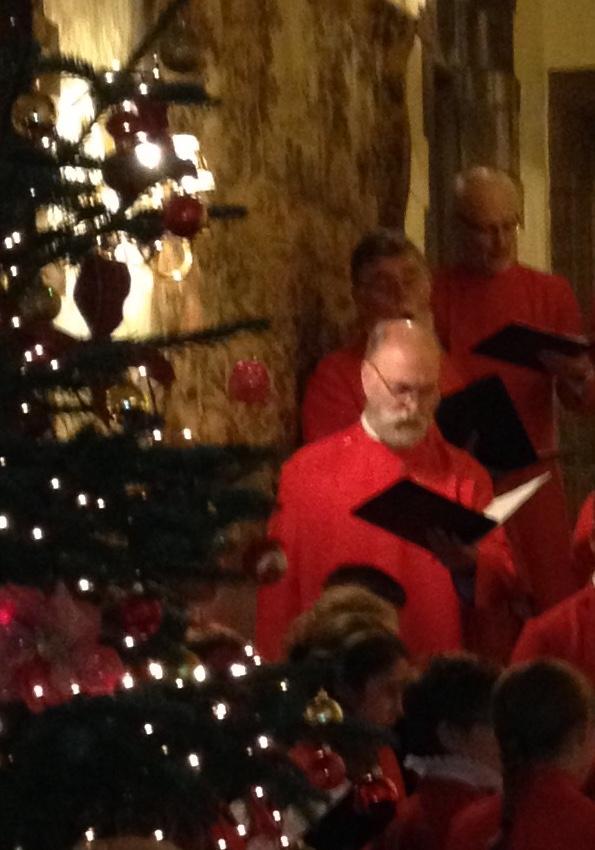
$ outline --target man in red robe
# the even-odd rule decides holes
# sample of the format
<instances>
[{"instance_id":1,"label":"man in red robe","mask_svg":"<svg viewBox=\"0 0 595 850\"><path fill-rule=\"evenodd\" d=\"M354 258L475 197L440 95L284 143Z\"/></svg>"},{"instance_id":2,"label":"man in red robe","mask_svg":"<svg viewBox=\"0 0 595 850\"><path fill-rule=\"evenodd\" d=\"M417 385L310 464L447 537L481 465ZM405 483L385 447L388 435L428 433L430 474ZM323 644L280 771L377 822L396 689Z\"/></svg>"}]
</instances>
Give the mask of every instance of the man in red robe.
<instances>
[{"instance_id":1,"label":"man in red robe","mask_svg":"<svg viewBox=\"0 0 595 850\"><path fill-rule=\"evenodd\" d=\"M533 474L549 470L552 478L521 513L512 519L507 529L519 568L530 586L537 610L543 610L577 590L579 585L571 568L570 551L571 530L559 464L555 396L567 407L580 410L590 406L593 386L593 370L587 355L576 358L549 355L543 360L544 372L514 366L470 352L476 344L511 322L523 323L537 328L562 334L581 334L583 330L578 305L569 283L563 278L539 272L518 263L516 258L519 215L518 195L512 180L501 172L478 167L457 178L455 211L457 216L459 261L457 265L436 274L433 291L434 314L437 333L465 385L490 374L500 375L541 460L536 467L501 481L497 488L506 490Z\"/></svg>"},{"instance_id":2,"label":"man in red robe","mask_svg":"<svg viewBox=\"0 0 595 850\"><path fill-rule=\"evenodd\" d=\"M493 497L489 476L471 457L446 443L432 421L437 401L440 352L434 337L420 325L406 320L381 323L371 335L360 375L367 403L361 420L342 431L302 448L283 466L276 512L270 524L270 535L280 541L288 560L288 569L279 583L262 589L258 597L256 639L259 650L270 660L280 656L284 636L292 620L317 599L328 575L341 564L366 562L395 578L405 591L407 601L400 615L400 634L415 657L460 648L463 642L462 608L478 613L476 620L483 630L476 639L496 655L511 636L510 597L516 586L516 574L503 531L499 528L485 537L477 547L465 547L455 540L441 536L432 541L434 554L353 515L354 509L405 476L473 509L482 510Z\"/></svg>"},{"instance_id":3,"label":"man in red robe","mask_svg":"<svg viewBox=\"0 0 595 850\"><path fill-rule=\"evenodd\" d=\"M368 334L377 322L389 319L410 318L432 327L433 323L430 303L431 277L423 256L412 243L398 231L380 228L365 235L356 246L351 259L352 294L357 313L354 332L350 344L329 354L319 362L307 385L302 410L302 431L305 442L314 441L347 427L358 421L364 408L365 400L361 379L361 368ZM444 392L455 391L455 379L449 372L449 363L442 362L441 388Z\"/></svg>"}]
</instances>

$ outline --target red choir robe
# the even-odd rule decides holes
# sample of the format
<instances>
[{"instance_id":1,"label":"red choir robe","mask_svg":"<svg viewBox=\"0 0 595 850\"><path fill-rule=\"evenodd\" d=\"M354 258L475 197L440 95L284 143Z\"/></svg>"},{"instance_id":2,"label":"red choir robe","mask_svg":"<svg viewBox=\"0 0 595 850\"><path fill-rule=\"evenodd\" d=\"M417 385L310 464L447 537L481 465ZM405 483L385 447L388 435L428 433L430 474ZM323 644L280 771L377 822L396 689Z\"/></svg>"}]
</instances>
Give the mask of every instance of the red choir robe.
<instances>
[{"instance_id":1,"label":"red choir robe","mask_svg":"<svg viewBox=\"0 0 595 850\"><path fill-rule=\"evenodd\" d=\"M361 380L361 367L365 349L365 341L359 340L348 346L330 353L319 362L307 384L302 409L302 434L305 442L311 442L346 428L358 421L365 405L365 398ZM446 395L462 387L462 383L458 378L449 357L443 357L441 367L440 386L441 394Z\"/></svg>"},{"instance_id":2,"label":"red choir robe","mask_svg":"<svg viewBox=\"0 0 595 850\"><path fill-rule=\"evenodd\" d=\"M448 570L430 552L352 515L353 509L405 476L479 511L492 499L492 485L486 472L470 456L447 444L434 425L419 445L397 453L367 434L359 421L350 428L301 448L283 467L278 496L278 508L270 523L270 536L282 543L289 565L280 582L261 588L257 599L256 640L260 652L272 661L281 655L284 635L293 619L317 600L327 576L342 563L369 563L400 581L408 600L400 615L400 634L415 657L460 648L464 642L461 605ZM494 653L514 628L509 609L510 598L516 590L516 574L504 532L496 528L479 543L474 612L482 630L478 640L483 639L489 652L494 641Z\"/></svg>"},{"instance_id":3,"label":"red choir robe","mask_svg":"<svg viewBox=\"0 0 595 850\"><path fill-rule=\"evenodd\" d=\"M506 845L506 850L593 850L595 846L595 804L582 793L576 780L563 771L553 768L544 768L536 771L519 793L515 807L512 826ZM494 796L472 804L454 819L445 850L490 850L501 826L501 797Z\"/></svg>"},{"instance_id":4,"label":"red choir robe","mask_svg":"<svg viewBox=\"0 0 595 850\"><path fill-rule=\"evenodd\" d=\"M460 812L476 801L492 794L490 790L483 790L465 782L446 778L428 777L422 779L413 794L404 801L398 810L398 818L397 845L400 850L444 850L452 821Z\"/></svg>"},{"instance_id":5,"label":"red choir robe","mask_svg":"<svg viewBox=\"0 0 595 850\"><path fill-rule=\"evenodd\" d=\"M471 353L471 349L479 342L513 321L558 333L581 334L583 330L579 309L569 283L563 278L542 273L518 264L508 270L490 277L478 277L459 268L442 271L435 276L433 292L434 315L438 336L466 385L484 376L497 373L504 383L540 458L535 466L507 476L498 482L498 491L503 492L531 476L549 470L553 477L508 524L507 529L517 564L530 587L537 611L544 610L579 589L580 584L572 570L570 546L571 531L560 466L556 459L558 444L554 391L557 383L550 375Z\"/></svg>"},{"instance_id":6,"label":"red choir robe","mask_svg":"<svg viewBox=\"0 0 595 850\"><path fill-rule=\"evenodd\" d=\"M580 591L539 616L530 620L526 623L512 655L512 662L517 663L529 661L544 657L558 658L574 665L580 670L595 684L595 587L591 584Z\"/></svg>"},{"instance_id":7,"label":"red choir robe","mask_svg":"<svg viewBox=\"0 0 595 850\"><path fill-rule=\"evenodd\" d=\"M595 572L595 554L592 547L592 541L595 542L595 492L591 492L581 507L572 538L572 555L574 572L581 584L585 584Z\"/></svg>"}]
</instances>

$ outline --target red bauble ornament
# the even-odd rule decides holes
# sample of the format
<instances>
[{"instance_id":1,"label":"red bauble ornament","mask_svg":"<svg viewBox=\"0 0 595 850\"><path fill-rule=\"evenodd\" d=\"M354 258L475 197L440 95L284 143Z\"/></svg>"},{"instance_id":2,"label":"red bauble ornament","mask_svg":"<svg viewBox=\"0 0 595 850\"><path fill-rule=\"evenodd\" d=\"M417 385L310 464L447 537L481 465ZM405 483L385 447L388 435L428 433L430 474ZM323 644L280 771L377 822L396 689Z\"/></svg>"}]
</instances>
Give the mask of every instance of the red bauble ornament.
<instances>
[{"instance_id":1,"label":"red bauble ornament","mask_svg":"<svg viewBox=\"0 0 595 850\"><path fill-rule=\"evenodd\" d=\"M74 300L94 338L109 337L123 319L123 304L130 290L131 280L129 270L125 264L105 258L95 252L84 256L74 290Z\"/></svg>"},{"instance_id":2,"label":"red bauble ornament","mask_svg":"<svg viewBox=\"0 0 595 850\"><path fill-rule=\"evenodd\" d=\"M172 233L183 238L193 238L206 223L207 215L206 207L198 199L188 196L175 196L164 206L163 219L164 227Z\"/></svg>"},{"instance_id":3,"label":"red bauble ornament","mask_svg":"<svg viewBox=\"0 0 595 850\"><path fill-rule=\"evenodd\" d=\"M242 566L244 572L260 584L266 584L273 583L281 578L287 569L287 557L278 542L270 540L258 540L248 546L242 557Z\"/></svg>"},{"instance_id":4,"label":"red bauble ornament","mask_svg":"<svg viewBox=\"0 0 595 850\"><path fill-rule=\"evenodd\" d=\"M355 787L354 802L354 809L357 813L367 815L379 824L388 824L395 815L399 796L398 789L392 781L379 772L375 772L366 775Z\"/></svg>"},{"instance_id":5,"label":"red bauble ornament","mask_svg":"<svg viewBox=\"0 0 595 850\"><path fill-rule=\"evenodd\" d=\"M309 782L316 787L325 790L333 790L343 783L346 777L346 767L342 758L327 746L317 747L305 744L298 744L290 753L292 760L305 774Z\"/></svg>"},{"instance_id":6,"label":"red bauble ornament","mask_svg":"<svg viewBox=\"0 0 595 850\"><path fill-rule=\"evenodd\" d=\"M106 128L114 140L118 149L133 143L137 133L145 129L137 108L134 103L127 101L126 106L122 105L114 110L106 121Z\"/></svg>"},{"instance_id":7,"label":"red bauble ornament","mask_svg":"<svg viewBox=\"0 0 595 850\"><path fill-rule=\"evenodd\" d=\"M138 640L145 640L157 632L161 625L163 618L163 609L160 601L154 598L139 596L133 596L124 601L119 608L120 617L123 629L130 635Z\"/></svg>"},{"instance_id":8,"label":"red bauble ornament","mask_svg":"<svg viewBox=\"0 0 595 850\"><path fill-rule=\"evenodd\" d=\"M229 379L228 390L230 396L233 400L243 402L247 404L264 404L269 400L271 389L271 382L269 373L265 364L258 360L241 360L235 363Z\"/></svg>"}]
</instances>

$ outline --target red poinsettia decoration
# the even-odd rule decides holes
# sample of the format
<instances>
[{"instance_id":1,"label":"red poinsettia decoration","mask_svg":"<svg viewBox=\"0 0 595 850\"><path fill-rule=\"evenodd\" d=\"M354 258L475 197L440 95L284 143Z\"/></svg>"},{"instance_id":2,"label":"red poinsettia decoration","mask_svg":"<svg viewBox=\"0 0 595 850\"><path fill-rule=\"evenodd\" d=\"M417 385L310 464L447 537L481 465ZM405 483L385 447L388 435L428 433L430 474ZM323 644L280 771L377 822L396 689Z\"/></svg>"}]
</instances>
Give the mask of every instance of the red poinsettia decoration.
<instances>
[{"instance_id":1,"label":"red poinsettia decoration","mask_svg":"<svg viewBox=\"0 0 595 850\"><path fill-rule=\"evenodd\" d=\"M100 610L92 604L75 599L64 586L59 584L50 596L35 588L6 584L0 592L0 702L24 701L31 711L38 712L49 706L65 702L77 693L92 695L111 694L125 672L121 661L116 651L99 643L101 617Z\"/></svg>"}]
</instances>

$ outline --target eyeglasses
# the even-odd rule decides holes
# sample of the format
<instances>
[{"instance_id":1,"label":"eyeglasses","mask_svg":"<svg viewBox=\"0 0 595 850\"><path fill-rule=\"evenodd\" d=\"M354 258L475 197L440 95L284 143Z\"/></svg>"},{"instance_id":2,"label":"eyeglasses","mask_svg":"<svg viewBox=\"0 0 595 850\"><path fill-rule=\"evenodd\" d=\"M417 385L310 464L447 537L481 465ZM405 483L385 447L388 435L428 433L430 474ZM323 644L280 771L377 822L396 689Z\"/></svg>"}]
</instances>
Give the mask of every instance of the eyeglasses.
<instances>
[{"instance_id":1,"label":"eyeglasses","mask_svg":"<svg viewBox=\"0 0 595 850\"><path fill-rule=\"evenodd\" d=\"M459 215L460 221L470 230L480 236L491 237L498 235L509 236L516 232L520 226L517 217L507 219L503 221L483 225L470 219L463 215Z\"/></svg>"},{"instance_id":2,"label":"eyeglasses","mask_svg":"<svg viewBox=\"0 0 595 850\"><path fill-rule=\"evenodd\" d=\"M389 393L395 400L402 401L408 398L415 397L420 400L427 400L435 394L437 389L434 383L419 384L417 385L401 382L389 383L377 366L372 360L365 360L374 370Z\"/></svg>"}]
</instances>

